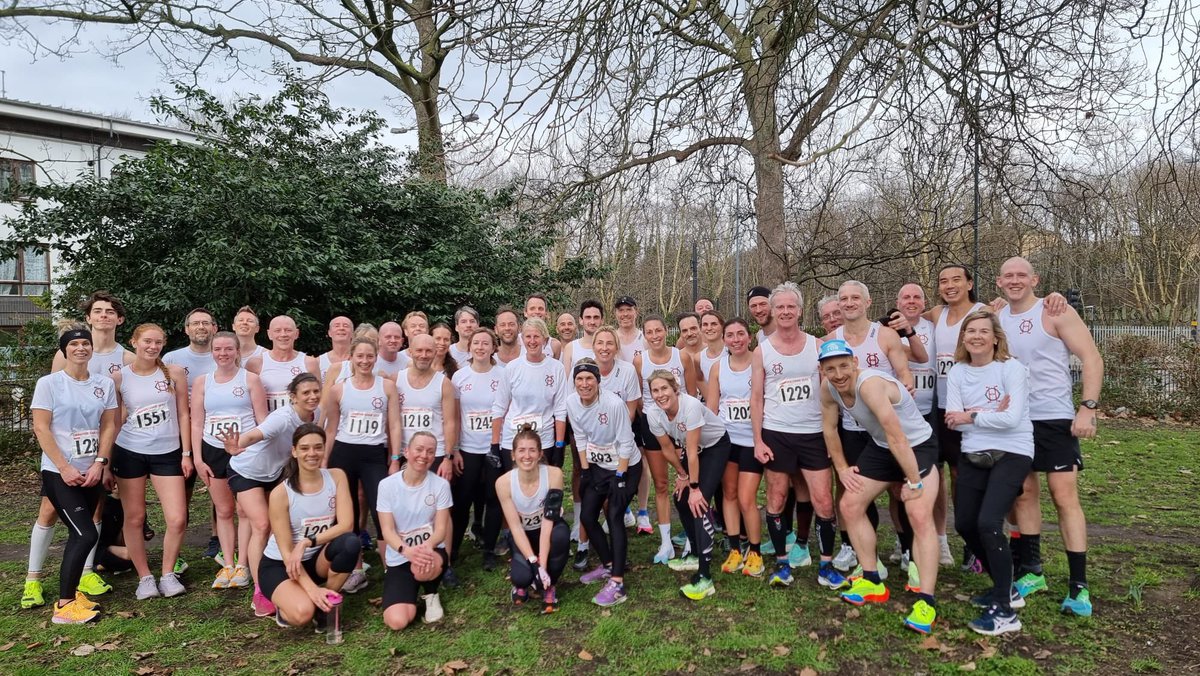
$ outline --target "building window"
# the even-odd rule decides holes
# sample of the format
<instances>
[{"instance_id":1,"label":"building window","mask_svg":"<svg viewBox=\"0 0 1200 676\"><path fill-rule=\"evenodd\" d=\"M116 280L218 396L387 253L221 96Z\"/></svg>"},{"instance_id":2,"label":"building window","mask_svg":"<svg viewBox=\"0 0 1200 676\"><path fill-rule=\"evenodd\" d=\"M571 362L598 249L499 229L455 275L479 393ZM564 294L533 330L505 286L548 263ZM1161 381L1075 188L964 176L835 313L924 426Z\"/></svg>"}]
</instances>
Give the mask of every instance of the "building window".
<instances>
[{"instance_id":1,"label":"building window","mask_svg":"<svg viewBox=\"0 0 1200 676\"><path fill-rule=\"evenodd\" d=\"M0 158L0 200L7 201L15 201L23 198L24 186L35 184L35 163L27 160Z\"/></svg>"},{"instance_id":2,"label":"building window","mask_svg":"<svg viewBox=\"0 0 1200 676\"><path fill-rule=\"evenodd\" d=\"M45 249L37 247L27 247L16 256L0 260L0 296L39 296L49 289L50 277L49 258Z\"/></svg>"}]
</instances>

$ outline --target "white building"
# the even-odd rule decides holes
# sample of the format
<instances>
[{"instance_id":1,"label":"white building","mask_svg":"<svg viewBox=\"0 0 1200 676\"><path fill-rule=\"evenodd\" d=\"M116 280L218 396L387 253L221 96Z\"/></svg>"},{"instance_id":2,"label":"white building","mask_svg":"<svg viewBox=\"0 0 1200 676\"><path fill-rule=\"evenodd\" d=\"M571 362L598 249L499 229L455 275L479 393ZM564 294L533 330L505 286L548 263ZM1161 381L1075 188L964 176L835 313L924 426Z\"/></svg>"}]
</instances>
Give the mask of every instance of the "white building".
<instances>
[{"instance_id":1,"label":"white building","mask_svg":"<svg viewBox=\"0 0 1200 676\"><path fill-rule=\"evenodd\" d=\"M12 236L6 220L19 212L27 198L22 197L22 186L29 183L38 184L72 182L88 176L104 178L109 176L114 166L128 158L142 157L155 142L195 142L197 137L189 132L163 126L96 114L0 98L0 240ZM0 330L10 330L37 316L46 314L29 299L46 292L60 271L55 261L37 247L29 247L14 258L0 259Z\"/></svg>"}]
</instances>

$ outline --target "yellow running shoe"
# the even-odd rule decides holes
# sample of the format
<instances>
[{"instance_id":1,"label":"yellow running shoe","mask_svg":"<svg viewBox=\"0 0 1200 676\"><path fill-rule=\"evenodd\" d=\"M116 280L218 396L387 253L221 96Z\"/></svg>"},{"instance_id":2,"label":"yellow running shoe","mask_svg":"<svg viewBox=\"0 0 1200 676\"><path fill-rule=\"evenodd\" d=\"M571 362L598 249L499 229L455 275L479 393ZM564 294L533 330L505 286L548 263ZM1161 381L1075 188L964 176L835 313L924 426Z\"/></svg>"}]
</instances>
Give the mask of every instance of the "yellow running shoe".
<instances>
[{"instance_id":1,"label":"yellow running shoe","mask_svg":"<svg viewBox=\"0 0 1200 676\"><path fill-rule=\"evenodd\" d=\"M26 580L25 582L23 595L20 604L22 608L27 609L37 606L41 606L45 604L42 582L39 580Z\"/></svg>"},{"instance_id":2,"label":"yellow running shoe","mask_svg":"<svg viewBox=\"0 0 1200 676\"><path fill-rule=\"evenodd\" d=\"M112 587L96 573L93 570L82 575L79 583L77 586L77 590L89 595L101 595L112 590Z\"/></svg>"},{"instance_id":3,"label":"yellow running shoe","mask_svg":"<svg viewBox=\"0 0 1200 676\"><path fill-rule=\"evenodd\" d=\"M77 590L75 596L74 602L88 610L96 610L99 608L99 604L88 598L84 593Z\"/></svg>"},{"instance_id":4,"label":"yellow running shoe","mask_svg":"<svg viewBox=\"0 0 1200 676\"><path fill-rule=\"evenodd\" d=\"M741 571L743 575L759 578L764 574L765 568L761 554L757 552L749 551L746 556Z\"/></svg>"},{"instance_id":5,"label":"yellow running shoe","mask_svg":"<svg viewBox=\"0 0 1200 676\"><path fill-rule=\"evenodd\" d=\"M216 576L211 588L214 589L226 589L232 586L231 582L234 574L233 568L226 566L221 569Z\"/></svg>"},{"instance_id":6,"label":"yellow running shoe","mask_svg":"<svg viewBox=\"0 0 1200 676\"><path fill-rule=\"evenodd\" d=\"M56 601L52 618L52 622L56 624L82 624L90 621L94 619L99 615L98 611L87 609L75 601L71 601L64 606L58 606Z\"/></svg>"},{"instance_id":7,"label":"yellow running shoe","mask_svg":"<svg viewBox=\"0 0 1200 676\"><path fill-rule=\"evenodd\" d=\"M743 560L740 552L735 547L729 554L726 560L722 565L721 570L725 573L736 573L743 569Z\"/></svg>"}]
</instances>

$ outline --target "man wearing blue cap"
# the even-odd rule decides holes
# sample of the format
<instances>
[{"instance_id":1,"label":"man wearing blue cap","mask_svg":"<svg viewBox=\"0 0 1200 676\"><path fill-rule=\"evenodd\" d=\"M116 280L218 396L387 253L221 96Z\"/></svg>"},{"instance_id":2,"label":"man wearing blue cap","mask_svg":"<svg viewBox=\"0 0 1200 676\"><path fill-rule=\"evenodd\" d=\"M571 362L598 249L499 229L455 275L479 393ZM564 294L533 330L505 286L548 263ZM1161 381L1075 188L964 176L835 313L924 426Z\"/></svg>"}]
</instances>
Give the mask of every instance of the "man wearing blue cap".
<instances>
[{"instance_id":1,"label":"man wearing blue cap","mask_svg":"<svg viewBox=\"0 0 1200 676\"><path fill-rule=\"evenodd\" d=\"M823 382L820 391L824 439L833 463L846 490L840 501L841 514L864 573L840 598L855 605L886 602L890 596L877 571L876 535L866 514L868 506L892 484L902 484L901 493L914 533L913 552L920 580L917 600L904 624L921 633L930 633L936 617L935 590L938 560L938 543L932 512L937 493L938 474L931 471L938 457L932 429L906 387L894 377L880 371L860 368L851 347L842 339L832 339L821 345L818 357ZM847 463L838 429L844 411L869 433L870 439L852 466Z\"/></svg>"}]
</instances>

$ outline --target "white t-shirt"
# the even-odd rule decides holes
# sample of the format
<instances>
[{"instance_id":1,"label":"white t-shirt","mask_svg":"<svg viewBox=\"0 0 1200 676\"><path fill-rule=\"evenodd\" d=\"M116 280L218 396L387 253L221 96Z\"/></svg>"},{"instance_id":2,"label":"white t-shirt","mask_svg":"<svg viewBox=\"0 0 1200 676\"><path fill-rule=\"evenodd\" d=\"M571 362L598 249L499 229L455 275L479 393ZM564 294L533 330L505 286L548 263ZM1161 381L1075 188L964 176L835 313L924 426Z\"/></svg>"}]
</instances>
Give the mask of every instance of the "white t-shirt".
<instances>
[{"instance_id":1,"label":"white t-shirt","mask_svg":"<svg viewBox=\"0 0 1200 676\"><path fill-rule=\"evenodd\" d=\"M554 421L566 419L567 376L561 363L554 359L544 357L540 363L533 363L524 357L510 363L504 369L492 408L493 418L504 418L501 445L510 449L517 429L520 425L532 423L539 434L544 448L552 447L555 442Z\"/></svg>"},{"instance_id":2,"label":"white t-shirt","mask_svg":"<svg viewBox=\"0 0 1200 676\"><path fill-rule=\"evenodd\" d=\"M488 372L478 373L468 365L457 371L452 378L452 383L455 389L455 395L459 403L460 425L459 446L464 453L485 454L490 450L492 419L492 407L503 373L503 368L494 365Z\"/></svg>"},{"instance_id":3,"label":"white t-shirt","mask_svg":"<svg viewBox=\"0 0 1200 676\"><path fill-rule=\"evenodd\" d=\"M291 453L293 433L303 422L296 413L294 406L290 405L277 409L269 414L257 428L264 435L262 440L249 446L240 453L231 457L230 468L242 477L256 481L269 482L279 477ZM321 419L319 410L315 415L314 421Z\"/></svg>"},{"instance_id":4,"label":"white t-shirt","mask_svg":"<svg viewBox=\"0 0 1200 676\"><path fill-rule=\"evenodd\" d=\"M199 353L193 351L189 346L169 352L162 357L163 362L170 365L178 365L185 370L189 394L196 379L213 372L217 368L211 352Z\"/></svg>"},{"instance_id":5,"label":"white t-shirt","mask_svg":"<svg viewBox=\"0 0 1200 676\"><path fill-rule=\"evenodd\" d=\"M628 458L630 467L641 462L641 454L636 446L626 403L614 393L600 389L598 399L586 407L577 393L570 394L567 398L567 410L576 441L590 464L616 471L620 458Z\"/></svg>"},{"instance_id":6,"label":"white t-shirt","mask_svg":"<svg viewBox=\"0 0 1200 676\"><path fill-rule=\"evenodd\" d=\"M30 408L51 411L51 432L62 456L80 472L86 472L93 463L98 451L100 420L104 411L117 409L114 381L107 375L90 374L86 381L77 381L61 370L42 377L37 381ZM44 451L41 456L41 470L60 472Z\"/></svg>"},{"instance_id":7,"label":"white t-shirt","mask_svg":"<svg viewBox=\"0 0 1200 676\"><path fill-rule=\"evenodd\" d=\"M636 371L631 363L615 359L613 370L607 375L602 375L600 382L600 389L615 393L625 402L635 401L641 398L641 391Z\"/></svg>"},{"instance_id":8,"label":"white t-shirt","mask_svg":"<svg viewBox=\"0 0 1200 676\"><path fill-rule=\"evenodd\" d=\"M700 450L713 446L726 434L725 423L720 417L713 413L696 398L680 392L678 410L675 417L668 419L666 412L656 404L646 411L650 432L656 436L668 435L682 452L686 450L686 440L687 432L697 429L701 429Z\"/></svg>"},{"instance_id":9,"label":"white t-shirt","mask_svg":"<svg viewBox=\"0 0 1200 676\"><path fill-rule=\"evenodd\" d=\"M453 506L450 484L433 472L427 472L424 480L418 486L410 486L404 482L405 470L382 479L378 487L377 512L391 514L397 531L407 546L421 545L433 536L437 512ZM386 564L390 567L408 562L408 558L388 545L386 549ZM444 548L444 543L437 543L437 548Z\"/></svg>"},{"instance_id":10,"label":"white t-shirt","mask_svg":"<svg viewBox=\"0 0 1200 676\"><path fill-rule=\"evenodd\" d=\"M955 363L947 377L947 391L946 411L978 412L974 423L958 427L962 434L962 453L998 450L1034 457L1033 429L1029 409L1029 372L1025 365L1014 358L1002 362L994 361L985 366L976 367L964 362ZM996 411L1005 396L1009 397L1008 407L1004 412Z\"/></svg>"}]
</instances>

